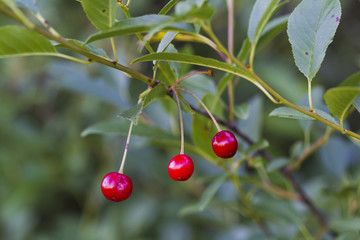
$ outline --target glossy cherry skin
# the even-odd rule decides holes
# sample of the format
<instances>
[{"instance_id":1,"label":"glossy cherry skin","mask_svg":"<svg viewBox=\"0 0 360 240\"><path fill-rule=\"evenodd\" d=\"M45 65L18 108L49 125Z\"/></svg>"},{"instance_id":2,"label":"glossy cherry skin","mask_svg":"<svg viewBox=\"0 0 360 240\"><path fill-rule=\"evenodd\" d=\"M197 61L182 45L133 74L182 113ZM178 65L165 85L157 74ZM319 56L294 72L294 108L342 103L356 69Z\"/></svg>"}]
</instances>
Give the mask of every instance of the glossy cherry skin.
<instances>
[{"instance_id":1,"label":"glossy cherry skin","mask_svg":"<svg viewBox=\"0 0 360 240\"><path fill-rule=\"evenodd\" d=\"M109 172L103 179L101 185L101 189L103 194L107 199L111 201L118 202L125 200L130 197L131 194L133 189L133 185L131 179L127 176L123 174L116 172Z\"/></svg>"},{"instance_id":2,"label":"glossy cherry skin","mask_svg":"<svg viewBox=\"0 0 360 240\"><path fill-rule=\"evenodd\" d=\"M224 130L226 131L221 131L217 133L214 137L212 141L212 148L216 155L222 158L230 158L234 156L236 154L238 146L238 143L234 135L229 131Z\"/></svg>"},{"instance_id":3,"label":"glossy cherry skin","mask_svg":"<svg viewBox=\"0 0 360 240\"><path fill-rule=\"evenodd\" d=\"M168 173L171 178L176 181L185 181L190 178L194 170L194 165L192 159L188 156L184 154L179 154L172 158L168 165Z\"/></svg>"}]
</instances>

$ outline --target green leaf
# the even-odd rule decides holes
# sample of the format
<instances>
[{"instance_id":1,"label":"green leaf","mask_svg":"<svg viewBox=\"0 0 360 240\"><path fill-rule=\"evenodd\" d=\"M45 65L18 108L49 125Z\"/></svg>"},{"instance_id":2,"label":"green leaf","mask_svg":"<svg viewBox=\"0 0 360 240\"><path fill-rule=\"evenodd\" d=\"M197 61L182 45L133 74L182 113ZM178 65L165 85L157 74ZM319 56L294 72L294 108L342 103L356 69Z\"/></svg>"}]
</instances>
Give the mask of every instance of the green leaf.
<instances>
[{"instance_id":1,"label":"green leaf","mask_svg":"<svg viewBox=\"0 0 360 240\"><path fill-rule=\"evenodd\" d=\"M340 118L340 125L343 126L343 122L346 116L346 114L349 108L360 93L360 87L344 86L345 87L340 86L342 87L338 87L330 89L324 94L324 100L332 114Z\"/></svg>"},{"instance_id":2,"label":"green leaf","mask_svg":"<svg viewBox=\"0 0 360 240\"><path fill-rule=\"evenodd\" d=\"M328 46L332 41L339 23L341 15L341 6L339 0L319 0L315 1L311 0L303 0L295 9L289 17L288 26L288 34L296 64L300 71L311 81L315 76L318 71L325 56L326 50Z\"/></svg>"},{"instance_id":3,"label":"green leaf","mask_svg":"<svg viewBox=\"0 0 360 240\"><path fill-rule=\"evenodd\" d=\"M267 172L272 172L277 170L289 164L289 161L287 159L283 158L278 158L280 159L277 159L269 163L266 168Z\"/></svg>"},{"instance_id":4,"label":"green leaf","mask_svg":"<svg viewBox=\"0 0 360 240\"><path fill-rule=\"evenodd\" d=\"M95 27L100 30L104 30L109 28L113 26L115 22L117 4L117 0L80 0L81 4L88 18Z\"/></svg>"},{"instance_id":5,"label":"green leaf","mask_svg":"<svg viewBox=\"0 0 360 240\"><path fill-rule=\"evenodd\" d=\"M160 10L159 15L166 15L167 12L171 10L170 9L180 0L171 0Z\"/></svg>"},{"instance_id":6,"label":"green leaf","mask_svg":"<svg viewBox=\"0 0 360 240\"><path fill-rule=\"evenodd\" d=\"M36 6L36 0L16 0L16 4L20 7L25 8L33 12L33 13L37 13L38 11L37 7Z\"/></svg>"},{"instance_id":7,"label":"green leaf","mask_svg":"<svg viewBox=\"0 0 360 240\"><path fill-rule=\"evenodd\" d=\"M345 232L356 231L360 231L360 218L350 218L346 219L338 219L331 222L330 223L329 225L330 229L331 229L338 232Z\"/></svg>"},{"instance_id":8,"label":"green leaf","mask_svg":"<svg viewBox=\"0 0 360 240\"><path fill-rule=\"evenodd\" d=\"M195 23L199 21L200 19L204 20L208 20L214 13L214 8L207 5L201 6L203 7L198 7L195 5L191 4L191 6L189 9L181 8L182 10L181 14L176 15L171 18L170 20L156 26L151 29L144 39L145 42L151 39L156 33L169 26L176 23L186 22L189 23ZM182 2L176 6L180 6L178 5L184 2Z\"/></svg>"},{"instance_id":9,"label":"green leaf","mask_svg":"<svg viewBox=\"0 0 360 240\"><path fill-rule=\"evenodd\" d=\"M151 89L151 90L146 96L144 100L144 108L148 105L153 101L159 98L162 98L166 96L167 94L167 90L164 84L160 83L155 87Z\"/></svg>"},{"instance_id":10,"label":"green leaf","mask_svg":"<svg viewBox=\"0 0 360 240\"><path fill-rule=\"evenodd\" d=\"M246 149L245 153L248 154L249 154L256 151L264 149L270 146L269 142L267 140L263 139L261 139L261 140L257 142L252 145L247 149Z\"/></svg>"},{"instance_id":11,"label":"green leaf","mask_svg":"<svg viewBox=\"0 0 360 240\"><path fill-rule=\"evenodd\" d=\"M94 47L89 44L85 44L85 42L74 39L67 39L67 41L84 49L90 51L90 52L100 56L102 56L108 59L110 59L110 58L105 51L105 50L97 48ZM57 44L59 45L55 45L55 47L60 47L67 48L66 46L62 44Z\"/></svg>"},{"instance_id":12,"label":"green leaf","mask_svg":"<svg viewBox=\"0 0 360 240\"><path fill-rule=\"evenodd\" d=\"M220 80L217 86L217 97L219 97L220 99L220 97L228 85L228 82L232 80L234 77L234 75L232 74L226 73Z\"/></svg>"},{"instance_id":13,"label":"green leaf","mask_svg":"<svg viewBox=\"0 0 360 240\"><path fill-rule=\"evenodd\" d=\"M311 120L315 120L315 119L311 117L292 108L288 107L281 107L274 109L269 115L269 116L276 117L288 118L292 119ZM320 116L325 119L326 119L335 124L338 125L337 121L327 113L319 109L315 109L315 112ZM305 107L305 106L301 108L303 108L309 110L309 107Z\"/></svg>"},{"instance_id":14,"label":"green leaf","mask_svg":"<svg viewBox=\"0 0 360 240\"><path fill-rule=\"evenodd\" d=\"M188 114L192 114L191 115L195 114L195 113L189 105L185 100L181 94L178 94L180 105L181 110Z\"/></svg>"},{"instance_id":15,"label":"green leaf","mask_svg":"<svg viewBox=\"0 0 360 240\"><path fill-rule=\"evenodd\" d=\"M203 211L208 205L213 197L214 197L216 193L227 178L227 175L223 175L219 177L209 185L207 189L203 193L199 202L199 211Z\"/></svg>"},{"instance_id":16,"label":"green leaf","mask_svg":"<svg viewBox=\"0 0 360 240\"><path fill-rule=\"evenodd\" d=\"M160 30L175 31L184 32L188 33L193 31L193 29L190 25L186 24L182 24L178 23L179 24L166 25L170 22L174 22L173 18L169 16L150 14L152 15L147 15L126 19L120 21L115 23L111 28L101 31L92 35L87 39L86 43L92 42L98 40L113 37L133 34L147 32L151 31L154 28L160 25L164 25L164 28Z\"/></svg>"},{"instance_id":17,"label":"green leaf","mask_svg":"<svg viewBox=\"0 0 360 240\"><path fill-rule=\"evenodd\" d=\"M240 50L237 57L242 63L245 63L245 61L249 55L251 50L251 43L249 39L250 38L246 38L243 42Z\"/></svg>"},{"instance_id":18,"label":"green leaf","mask_svg":"<svg viewBox=\"0 0 360 240\"><path fill-rule=\"evenodd\" d=\"M134 122L135 126L138 122L138 119L141 114L144 107L144 103L138 103L138 104L122 112L118 115L120 117L131 121Z\"/></svg>"},{"instance_id":19,"label":"green leaf","mask_svg":"<svg viewBox=\"0 0 360 240\"><path fill-rule=\"evenodd\" d=\"M191 64L217 69L237 75L246 79L252 79L252 77L249 73L242 69L235 67L231 65L211 58L207 58L194 55L185 54L177 53L153 53L138 58L132 62L132 64L138 62L158 60L159 61L170 61L186 63Z\"/></svg>"},{"instance_id":20,"label":"green leaf","mask_svg":"<svg viewBox=\"0 0 360 240\"><path fill-rule=\"evenodd\" d=\"M203 211L209 204L211 200L212 200L216 193L227 178L227 175L222 175L212 182L203 193L200 199L197 203L186 206L180 210L179 214L183 216L186 215Z\"/></svg>"},{"instance_id":21,"label":"green leaf","mask_svg":"<svg viewBox=\"0 0 360 240\"><path fill-rule=\"evenodd\" d=\"M21 56L42 55L54 56L58 55L56 50L51 43L51 42L41 35L35 32L19 26L6 26L0 28L0 58L17 56Z\"/></svg>"},{"instance_id":22,"label":"green leaf","mask_svg":"<svg viewBox=\"0 0 360 240\"><path fill-rule=\"evenodd\" d=\"M339 86L360 86L360 72L359 72L357 73L356 73L352 75L343 81Z\"/></svg>"},{"instance_id":23,"label":"green leaf","mask_svg":"<svg viewBox=\"0 0 360 240\"><path fill-rule=\"evenodd\" d=\"M114 119L116 120L111 120L97 123L93 125L88 127L82 131L81 136L84 137L93 134L114 135L127 136L129 128L130 123L127 121L122 121L118 119ZM166 141L166 140L171 141L178 140L178 137L171 134L158 127L144 124L143 123L139 123L133 128L132 135L154 139L160 139Z\"/></svg>"},{"instance_id":24,"label":"green leaf","mask_svg":"<svg viewBox=\"0 0 360 240\"><path fill-rule=\"evenodd\" d=\"M297 110L287 107L281 107L274 109L269 115L269 116L274 117L278 117L295 119L310 120L315 120L315 119L303 113L297 111Z\"/></svg>"},{"instance_id":25,"label":"green leaf","mask_svg":"<svg viewBox=\"0 0 360 240\"><path fill-rule=\"evenodd\" d=\"M340 86L360 86L360 72L354 74L346 79L343 83L340 84ZM354 107L356 108L359 113L360 113L360 96L357 96L353 102Z\"/></svg>"},{"instance_id":26,"label":"green leaf","mask_svg":"<svg viewBox=\"0 0 360 240\"><path fill-rule=\"evenodd\" d=\"M355 232L348 232L340 235L334 240L356 240L360 239L360 236L358 232L354 231Z\"/></svg>"},{"instance_id":27,"label":"green leaf","mask_svg":"<svg viewBox=\"0 0 360 240\"><path fill-rule=\"evenodd\" d=\"M235 116L241 119L245 120L249 117L250 113L250 105L247 103L243 103L243 104L235 106L234 108L234 112Z\"/></svg>"},{"instance_id":28,"label":"green leaf","mask_svg":"<svg viewBox=\"0 0 360 240\"><path fill-rule=\"evenodd\" d=\"M169 45L177 35L178 33L179 32L174 32L170 31L166 33L161 40L158 47L156 52L164 52Z\"/></svg>"},{"instance_id":29,"label":"green leaf","mask_svg":"<svg viewBox=\"0 0 360 240\"><path fill-rule=\"evenodd\" d=\"M274 13L280 0L256 0L255 4L251 13L250 18L248 32L248 36L251 43L256 44L258 41L266 25L271 17Z\"/></svg>"}]
</instances>

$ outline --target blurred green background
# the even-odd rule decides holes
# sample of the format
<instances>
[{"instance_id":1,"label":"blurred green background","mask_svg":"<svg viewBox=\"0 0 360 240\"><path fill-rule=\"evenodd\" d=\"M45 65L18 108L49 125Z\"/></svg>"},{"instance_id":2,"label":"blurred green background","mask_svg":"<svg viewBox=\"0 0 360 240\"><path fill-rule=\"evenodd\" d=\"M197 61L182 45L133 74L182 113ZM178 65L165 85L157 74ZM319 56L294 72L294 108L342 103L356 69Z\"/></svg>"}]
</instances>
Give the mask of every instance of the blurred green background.
<instances>
[{"instance_id":1,"label":"blurred green background","mask_svg":"<svg viewBox=\"0 0 360 240\"><path fill-rule=\"evenodd\" d=\"M104 175L119 168L126 137L92 135L84 138L80 136L83 129L92 124L105 120L114 119L119 112L136 104L138 94L146 89L145 85L134 79L130 80L122 73L94 63L86 66L62 60L45 57L27 57L23 58L0 59L0 239L8 240L33 239L113 239L134 240L157 239L161 240L244 239L262 239L260 230L251 221L242 218L228 206L238 200L232 185L225 182L216 198L206 210L196 214L180 215L178 211L188 204L196 202L211 178L221 172L194 154L196 171L191 180L181 183L171 181L167 174L167 162L178 152L178 148L159 146L156 142L134 136L131 140L125 171L134 181L134 191L129 200L119 203L108 202L101 194L100 183ZM337 85L348 76L358 71L360 67L360 2L355 0L342 1L343 15L338 31L317 77L314 81L314 95L318 107L323 107L321 93L326 89ZM269 151L275 157L289 156L295 152L304 136L299 121L268 118L268 115L274 107L256 88L242 80L236 87L236 104L248 102L252 111L250 120L238 122L238 126L256 140L266 138L270 143ZM357 147L337 132L325 147L312 156L300 170L297 175L310 190L317 203L321 203L319 189L343 186L344 182L358 183L360 153ZM255 59L256 71L271 85L286 97L295 102L300 102L306 92L306 80L298 71L293 61L290 45L284 32L258 53ZM84 40L97 30L90 25L78 1L38 0L38 7L49 23L65 37ZM169 115L162 102L151 103L144 115L156 124L170 131L176 130L178 122L176 113ZM254 0L237 0L236 4L236 52L240 49L242 41L246 36L248 20ZM116 40L120 62L126 65L142 53L138 53L135 36L127 36ZM209 0L218 9L213 22L214 30L225 44L227 27L226 5L224 0ZM142 0L131 0L131 12L133 16L158 12L168 1ZM195 54L216 57L208 48L198 44L175 43L178 48L190 48ZM294 223L285 222L274 223L273 229L280 229L285 240L287 232L294 231ZM360 131L359 115L353 114L348 123L353 130ZM150 64L138 64L133 66L146 75L152 76ZM191 141L191 117L185 113L186 139ZM299 1L291 1L277 15L289 13ZM317 124L313 131L313 140L324 132L323 125ZM290 205L295 209L297 205L272 198L276 206ZM0 25L13 23L0 15ZM102 41L97 45L109 50L108 42ZM222 76L222 72L216 72L215 83Z\"/></svg>"}]
</instances>

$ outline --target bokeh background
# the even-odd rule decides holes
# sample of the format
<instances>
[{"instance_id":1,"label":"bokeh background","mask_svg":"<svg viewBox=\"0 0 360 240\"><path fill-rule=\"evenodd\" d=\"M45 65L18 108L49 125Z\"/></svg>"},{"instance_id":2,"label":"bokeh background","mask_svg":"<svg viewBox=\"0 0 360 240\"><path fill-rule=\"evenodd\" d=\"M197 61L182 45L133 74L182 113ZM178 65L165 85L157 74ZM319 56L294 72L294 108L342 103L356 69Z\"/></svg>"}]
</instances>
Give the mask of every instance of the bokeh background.
<instances>
[{"instance_id":1,"label":"bokeh background","mask_svg":"<svg viewBox=\"0 0 360 240\"><path fill-rule=\"evenodd\" d=\"M241 218L229 205L237 200L237 194L230 183L225 183L209 206L203 212L188 214L178 214L183 207L197 201L212 177L222 172L193 154L196 171L190 181L182 183L171 181L167 174L167 162L180 150L175 147L164 146L148 139L132 136L125 171L134 181L134 191L129 200L119 203L108 202L101 194L100 183L105 173L118 170L124 147L125 137L92 135L85 137L79 135L88 126L98 122L115 118L118 113L136 104L138 94L146 89L145 85L134 79L130 80L122 73L95 63L84 66L80 64L47 57L25 57L21 58L0 59L0 239L9 240L32 239L36 240L91 239L148 240L262 239L260 230L250 220ZM266 138L270 143L268 150L275 158L288 157L295 153L305 135L298 121L271 118L267 116L275 107L256 88L242 80L236 87L236 104L249 102L251 110L251 119L239 123L239 127L255 139ZM360 68L360 2L355 0L342 0L343 11L340 26L319 73L314 82L314 96L318 107L322 107L322 94L324 90L337 85ZM337 187L347 181L358 182L360 153L358 147L340 134L334 134L327 145L312 156L296 174L317 202L319 189ZM299 104L306 93L306 80L293 63L291 49L285 32L260 51L255 60L256 70L265 80L287 98ZM36 0L40 11L53 27L65 37L84 40L97 30L88 22L79 2L72 0ZM178 122L176 113L169 115L165 109L170 107L160 101L151 104L145 111L145 116L159 126L170 131L176 131ZM239 50L246 33L253 0L235 0L236 11L235 51ZM126 65L145 52L139 53L134 35L116 39L120 62ZM227 21L225 0L210 0L217 10L213 23L214 30L226 44ZM136 16L157 12L168 2L164 0L131 0L131 15ZM212 51L200 44L174 43L179 49L186 48L202 56L217 57ZM360 131L359 114L352 114L348 123L353 130ZM147 75L152 77L151 66L147 63L132 66ZM300 2L291 0L277 15L287 14ZM185 114L186 138L191 142L191 117ZM324 127L317 124L312 133L314 139L322 134ZM289 203L274 199L271 206L280 208ZM108 42L104 41L95 44L111 53ZM0 25L14 24L0 14ZM288 225L285 221L277 226L285 232L295 227L289 225L287 230L281 228ZM217 72L212 84L216 83L223 73Z\"/></svg>"}]
</instances>

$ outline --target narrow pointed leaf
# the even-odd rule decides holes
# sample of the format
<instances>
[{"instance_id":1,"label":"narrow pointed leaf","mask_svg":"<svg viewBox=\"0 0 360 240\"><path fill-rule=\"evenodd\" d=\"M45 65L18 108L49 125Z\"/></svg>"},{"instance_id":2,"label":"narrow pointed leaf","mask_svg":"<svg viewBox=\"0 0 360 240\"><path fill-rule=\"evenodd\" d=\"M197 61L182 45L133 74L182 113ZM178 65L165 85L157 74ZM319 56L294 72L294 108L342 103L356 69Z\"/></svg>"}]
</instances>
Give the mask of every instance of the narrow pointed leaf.
<instances>
[{"instance_id":1,"label":"narrow pointed leaf","mask_svg":"<svg viewBox=\"0 0 360 240\"><path fill-rule=\"evenodd\" d=\"M160 10L159 15L166 15L167 12L171 10L171 8L180 0L171 0Z\"/></svg>"},{"instance_id":2,"label":"narrow pointed leaf","mask_svg":"<svg viewBox=\"0 0 360 240\"><path fill-rule=\"evenodd\" d=\"M197 65L216 69L231 73L247 79L252 79L251 75L244 70L233 66L228 64L211 58L207 58L194 55L185 54L177 53L153 53L141 57L136 59L132 63L157 60L160 61L170 61L179 62Z\"/></svg>"},{"instance_id":3,"label":"narrow pointed leaf","mask_svg":"<svg viewBox=\"0 0 360 240\"><path fill-rule=\"evenodd\" d=\"M144 106L143 103L140 103L122 112L118 115L120 117L134 122L135 126L138 122L138 119L140 115L142 112Z\"/></svg>"},{"instance_id":4,"label":"narrow pointed leaf","mask_svg":"<svg viewBox=\"0 0 360 240\"><path fill-rule=\"evenodd\" d=\"M266 25L273 14L277 8L277 6L280 1L281 0L256 0L255 4L251 13L249 24L248 32L248 36L250 40L253 44L257 42L259 39Z\"/></svg>"},{"instance_id":5,"label":"narrow pointed leaf","mask_svg":"<svg viewBox=\"0 0 360 240\"><path fill-rule=\"evenodd\" d=\"M199 202L199 211L203 211L208 205L213 197L214 197L216 193L227 178L227 175L223 175L219 177L214 181L212 182L204 192Z\"/></svg>"},{"instance_id":6,"label":"narrow pointed leaf","mask_svg":"<svg viewBox=\"0 0 360 240\"><path fill-rule=\"evenodd\" d=\"M111 120L97 123L93 125L86 128L81 134L82 138L83 137L93 134L114 135L127 136L129 128L130 123L127 121L123 121L119 119ZM144 137L152 139L158 139L171 141L178 140L178 137L171 134L158 127L144 124L139 122L138 125L134 126L132 133L132 135L137 136Z\"/></svg>"},{"instance_id":7,"label":"narrow pointed leaf","mask_svg":"<svg viewBox=\"0 0 360 240\"><path fill-rule=\"evenodd\" d=\"M166 96L167 94L167 90L164 84L161 83L156 86L157 87L152 88L152 90L146 96L144 100L144 108L153 101L159 98L162 98Z\"/></svg>"},{"instance_id":8,"label":"narrow pointed leaf","mask_svg":"<svg viewBox=\"0 0 360 240\"><path fill-rule=\"evenodd\" d=\"M36 0L16 0L16 4L20 7L25 8L33 12L33 13L37 13L38 11L36 5Z\"/></svg>"},{"instance_id":9,"label":"narrow pointed leaf","mask_svg":"<svg viewBox=\"0 0 360 240\"><path fill-rule=\"evenodd\" d=\"M303 0L295 9L289 18L288 25L288 34L296 64L299 69L309 80L313 79L318 71L325 56L325 53L328 46L332 41L339 23L341 15L341 8L339 0Z\"/></svg>"},{"instance_id":10,"label":"narrow pointed leaf","mask_svg":"<svg viewBox=\"0 0 360 240\"><path fill-rule=\"evenodd\" d=\"M198 202L184 207L180 210L179 214L183 216L186 215L200 212L204 210L209 204L211 200L212 200L216 193L227 178L227 175L222 175L212 182L204 192L201 197L201 198Z\"/></svg>"},{"instance_id":11,"label":"narrow pointed leaf","mask_svg":"<svg viewBox=\"0 0 360 240\"><path fill-rule=\"evenodd\" d=\"M19 56L42 55L57 55L58 53L49 40L35 32L19 26L6 26L0 28L0 58L6 57Z\"/></svg>"},{"instance_id":12,"label":"narrow pointed leaf","mask_svg":"<svg viewBox=\"0 0 360 240\"><path fill-rule=\"evenodd\" d=\"M340 232L345 232L356 231L356 232L360 231L360 218L356 217L358 218L352 217L354 218L341 219L337 219L331 222L329 228L335 231Z\"/></svg>"},{"instance_id":13,"label":"narrow pointed leaf","mask_svg":"<svg viewBox=\"0 0 360 240\"><path fill-rule=\"evenodd\" d=\"M193 28L188 24L178 23L167 25L166 23L172 22L175 20L171 17L162 15L157 15L153 14L151 15L146 15L138 17L131 18L129 19L125 19L115 23L111 28L101 31L92 35L87 39L87 43L106 38L127 35L139 33L148 32L154 28L160 25L167 26L160 30L176 31L185 32L192 32Z\"/></svg>"},{"instance_id":14,"label":"narrow pointed leaf","mask_svg":"<svg viewBox=\"0 0 360 240\"><path fill-rule=\"evenodd\" d=\"M269 115L269 116L276 117L288 118L292 119L305 120L315 120L315 119L307 115L292 108L288 107L281 107L274 109ZM331 116L327 113L319 109L315 109L315 111L318 115L327 120L337 125L338 125L337 121ZM310 109L307 107L302 107L302 108L306 109Z\"/></svg>"},{"instance_id":15,"label":"narrow pointed leaf","mask_svg":"<svg viewBox=\"0 0 360 240\"><path fill-rule=\"evenodd\" d=\"M110 28L115 22L117 4L117 0L82 0L80 1L85 12L88 18L95 27L100 30L104 30Z\"/></svg>"}]
</instances>

